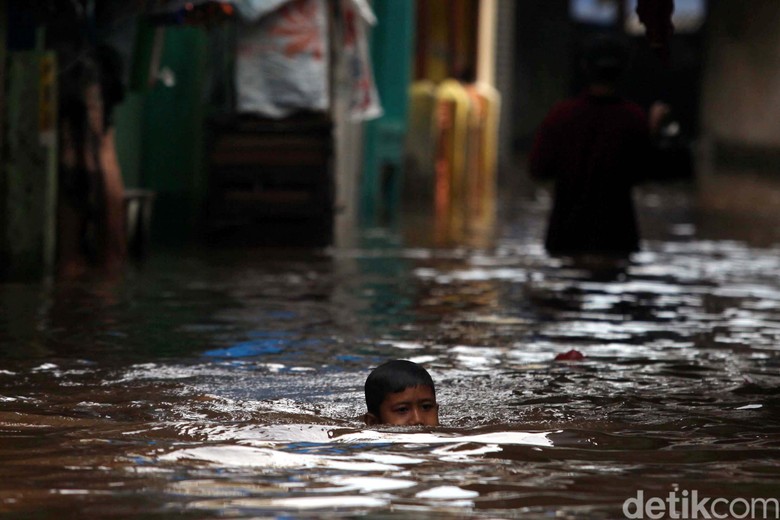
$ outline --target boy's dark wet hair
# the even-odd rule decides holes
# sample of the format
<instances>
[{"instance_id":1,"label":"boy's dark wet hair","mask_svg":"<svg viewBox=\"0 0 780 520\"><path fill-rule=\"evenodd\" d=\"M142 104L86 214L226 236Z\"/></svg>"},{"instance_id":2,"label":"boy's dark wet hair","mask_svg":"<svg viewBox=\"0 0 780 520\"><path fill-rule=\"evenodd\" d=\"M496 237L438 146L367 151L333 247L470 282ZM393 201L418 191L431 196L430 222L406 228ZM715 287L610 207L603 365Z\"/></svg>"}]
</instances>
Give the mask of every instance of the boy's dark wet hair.
<instances>
[{"instance_id":1,"label":"boy's dark wet hair","mask_svg":"<svg viewBox=\"0 0 780 520\"><path fill-rule=\"evenodd\" d=\"M365 395L367 407L369 413L379 416L381 405L387 394L401 392L407 388L419 386L428 386L435 392L433 380L430 375L422 366L407 360L393 360L380 365L371 372L365 383Z\"/></svg>"}]
</instances>

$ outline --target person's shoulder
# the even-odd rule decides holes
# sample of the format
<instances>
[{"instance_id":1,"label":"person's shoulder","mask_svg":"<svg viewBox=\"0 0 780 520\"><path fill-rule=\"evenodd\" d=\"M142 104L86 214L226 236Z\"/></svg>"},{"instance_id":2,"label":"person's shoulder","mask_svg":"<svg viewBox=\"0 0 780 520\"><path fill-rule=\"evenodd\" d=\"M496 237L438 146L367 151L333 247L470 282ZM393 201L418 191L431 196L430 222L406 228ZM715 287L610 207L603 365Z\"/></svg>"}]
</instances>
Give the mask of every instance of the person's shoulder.
<instances>
[{"instance_id":1,"label":"person's shoulder","mask_svg":"<svg viewBox=\"0 0 780 520\"><path fill-rule=\"evenodd\" d=\"M628 124L644 129L648 124L647 112L637 103L633 101L625 99L620 99L619 106L622 114L621 118Z\"/></svg>"},{"instance_id":2,"label":"person's shoulder","mask_svg":"<svg viewBox=\"0 0 780 520\"><path fill-rule=\"evenodd\" d=\"M563 112L572 110L583 105L584 101L582 97L571 97L564 99L560 100L553 106L553 110Z\"/></svg>"},{"instance_id":3,"label":"person's shoulder","mask_svg":"<svg viewBox=\"0 0 780 520\"><path fill-rule=\"evenodd\" d=\"M621 104L625 111L630 114L636 117L645 119L647 116L645 109L643 108L637 103L631 100L623 99Z\"/></svg>"},{"instance_id":4,"label":"person's shoulder","mask_svg":"<svg viewBox=\"0 0 780 520\"><path fill-rule=\"evenodd\" d=\"M579 98L567 98L556 102L549 111L547 115L547 121L559 121L571 116L581 106L582 102Z\"/></svg>"}]
</instances>

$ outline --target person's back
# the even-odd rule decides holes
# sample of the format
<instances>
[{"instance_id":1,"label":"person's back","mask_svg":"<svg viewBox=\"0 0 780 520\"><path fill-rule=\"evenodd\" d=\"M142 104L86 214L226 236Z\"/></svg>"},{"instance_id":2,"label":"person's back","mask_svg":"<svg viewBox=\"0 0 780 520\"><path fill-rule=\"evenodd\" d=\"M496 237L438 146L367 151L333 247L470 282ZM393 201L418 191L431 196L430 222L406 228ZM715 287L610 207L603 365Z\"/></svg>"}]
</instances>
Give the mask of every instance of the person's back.
<instances>
[{"instance_id":1,"label":"person's back","mask_svg":"<svg viewBox=\"0 0 780 520\"><path fill-rule=\"evenodd\" d=\"M551 254L573 254L588 253L624 255L639 249L639 238L631 191L633 184L642 177L648 164L650 145L647 119L641 107L618 96L613 87L625 63L608 61L598 69L599 53L610 55L615 49L595 49L589 65L593 80L587 92L576 98L559 102L549 113L538 130L530 155L530 172L536 179L555 178L554 204L547 232L546 247Z\"/></svg>"}]
</instances>

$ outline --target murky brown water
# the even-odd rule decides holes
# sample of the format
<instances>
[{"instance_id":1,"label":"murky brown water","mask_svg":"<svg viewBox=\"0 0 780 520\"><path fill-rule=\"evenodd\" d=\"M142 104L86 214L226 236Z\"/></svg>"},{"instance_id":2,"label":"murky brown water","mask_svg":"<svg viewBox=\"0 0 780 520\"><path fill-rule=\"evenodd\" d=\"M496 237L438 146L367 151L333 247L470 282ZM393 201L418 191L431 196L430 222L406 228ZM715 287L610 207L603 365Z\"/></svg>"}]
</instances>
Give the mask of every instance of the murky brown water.
<instances>
[{"instance_id":1,"label":"murky brown water","mask_svg":"<svg viewBox=\"0 0 780 520\"><path fill-rule=\"evenodd\" d=\"M434 249L402 244L397 235L377 230L367 232L361 247L320 252L262 251L157 251L147 264L116 281L89 280L51 285L0 285L0 512L10 518L184 517L199 518L298 517L307 518L363 516L411 518L460 517L621 517L624 500L638 496L692 496L733 499L780 498L780 246L769 218L744 228L712 225L730 216L700 200L692 188L671 186L641 194L646 249L623 269L584 269L546 258L541 247L545 202L520 201L505 215L496 247ZM361 428L362 386L370 367L395 356L424 362L436 380L443 428L431 431ZM584 362L553 362L555 355L574 348L585 354Z\"/></svg>"}]
</instances>

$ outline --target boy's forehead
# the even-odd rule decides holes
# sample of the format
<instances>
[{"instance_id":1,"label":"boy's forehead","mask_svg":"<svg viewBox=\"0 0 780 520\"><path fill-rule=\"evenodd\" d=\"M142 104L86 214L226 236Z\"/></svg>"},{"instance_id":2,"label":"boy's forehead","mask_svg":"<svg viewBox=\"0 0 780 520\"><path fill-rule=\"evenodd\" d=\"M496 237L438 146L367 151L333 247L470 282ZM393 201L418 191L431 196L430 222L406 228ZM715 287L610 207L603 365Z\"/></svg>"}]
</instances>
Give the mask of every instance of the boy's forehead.
<instances>
[{"instance_id":1,"label":"boy's forehead","mask_svg":"<svg viewBox=\"0 0 780 520\"><path fill-rule=\"evenodd\" d=\"M419 384L421 385L411 385L404 388L395 392L391 392L385 395L390 396L388 395L398 396L405 393L414 394L430 395L432 396L436 394L433 387L429 385Z\"/></svg>"}]
</instances>

